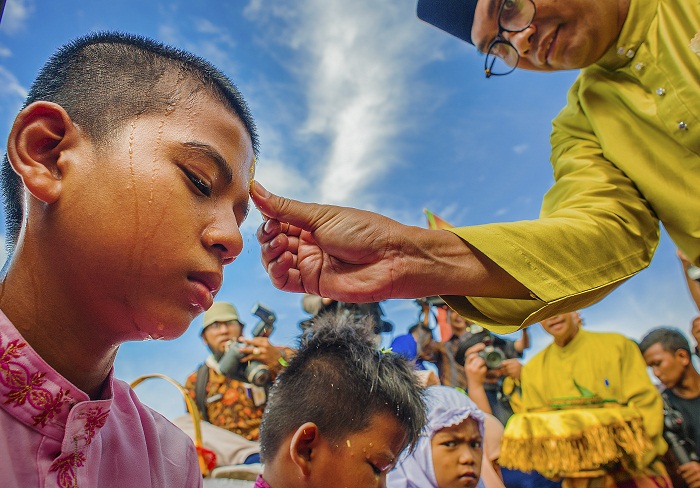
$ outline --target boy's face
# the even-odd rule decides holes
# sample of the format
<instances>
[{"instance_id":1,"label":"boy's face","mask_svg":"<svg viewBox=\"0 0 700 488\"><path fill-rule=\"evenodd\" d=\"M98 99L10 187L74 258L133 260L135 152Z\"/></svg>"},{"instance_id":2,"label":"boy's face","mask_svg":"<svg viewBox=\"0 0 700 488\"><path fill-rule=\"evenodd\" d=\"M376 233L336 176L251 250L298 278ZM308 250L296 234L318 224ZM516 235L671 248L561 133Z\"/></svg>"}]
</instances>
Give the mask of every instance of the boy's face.
<instances>
[{"instance_id":1,"label":"boy's face","mask_svg":"<svg viewBox=\"0 0 700 488\"><path fill-rule=\"evenodd\" d=\"M580 317L577 311L570 313L558 315L541 321L541 324L544 330L554 338L556 343L560 345L564 345L571 341L578 331L580 323Z\"/></svg>"},{"instance_id":2,"label":"boy's face","mask_svg":"<svg viewBox=\"0 0 700 488\"><path fill-rule=\"evenodd\" d=\"M210 96L201 91L189 99L176 105L171 112L140 115L127 124L110 141L109 146L97 149L93 144L79 154L80 164L74 165L72 178L65 178L59 206L64 242L60 242L60 259L73 260L74 269L65 285L81 292L80 305L104 322L102 329L117 341L178 337L197 315L210 307L222 281L224 265L230 263L242 250L243 242L239 227L247 214L249 185L254 157L250 137L238 117Z\"/></svg>"},{"instance_id":3,"label":"boy's face","mask_svg":"<svg viewBox=\"0 0 700 488\"><path fill-rule=\"evenodd\" d=\"M681 349L677 350L675 353L665 350L661 343L656 343L646 349L643 355L647 366L652 368L654 375L663 383L666 388L673 388L677 386L684 376L686 369L690 363L690 359L687 352Z\"/></svg>"},{"instance_id":4,"label":"boy's face","mask_svg":"<svg viewBox=\"0 0 700 488\"><path fill-rule=\"evenodd\" d=\"M437 485L441 488L472 488L476 486L480 477L483 454L482 441L477 422L471 418L467 418L459 424L441 429L434 434L431 440L431 445L433 464Z\"/></svg>"},{"instance_id":5,"label":"boy's face","mask_svg":"<svg viewBox=\"0 0 700 488\"><path fill-rule=\"evenodd\" d=\"M450 319L449 321L452 329L452 333L459 336L465 332L468 325L466 319L456 312L452 311L450 313Z\"/></svg>"},{"instance_id":6,"label":"boy's face","mask_svg":"<svg viewBox=\"0 0 700 488\"><path fill-rule=\"evenodd\" d=\"M399 455L405 446L407 437L405 429L391 413L382 412L375 415L368 428L361 432L350 434L337 445L322 444L316 452L317 457L310 481L309 487L325 488L331 485L338 488L385 487L387 474L395 465Z\"/></svg>"}]
</instances>

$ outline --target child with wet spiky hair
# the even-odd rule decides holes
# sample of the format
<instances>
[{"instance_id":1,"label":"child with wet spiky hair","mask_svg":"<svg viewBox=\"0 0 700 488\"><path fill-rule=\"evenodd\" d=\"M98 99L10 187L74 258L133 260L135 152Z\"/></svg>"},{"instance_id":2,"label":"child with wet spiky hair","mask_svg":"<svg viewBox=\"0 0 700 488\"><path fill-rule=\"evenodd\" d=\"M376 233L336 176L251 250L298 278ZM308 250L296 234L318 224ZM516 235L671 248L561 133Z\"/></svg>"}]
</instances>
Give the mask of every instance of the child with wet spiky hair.
<instances>
[{"instance_id":1,"label":"child with wet spiky hair","mask_svg":"<svg viewBox=\"0 0 700 488\"><path fill-rule=\"evenodd\" d=\"M113 378L113 364L118 348L124 341L179 337L198 314L210 307L222 281L223 268L241 252L243 242L239 227L246 215L257 140L251 116L238 90L221 72L201 58L142 37L116 33L98 33L85 36L59 49L40 71L11 130L1 175L7 222L8 259L0 282L0 455L3 487L195 487L203 484L196 453L189 438L158 413L141 404L127 384Z\"/></svg>"},{"instance_id":2,"label":"child with wet spiky hair","mask_svg":"<svg viewBox=\"0 0 700 488\"><path fill-rule=\"evenodd\" d=\"M385 487L386 474L393 468L404 448L415 445L425 421L425 409L422 389L410 363L399 355L375 349L370 332L372 328L345 314L324 314L314 320L314 325L302 335L298 352L273 386L263 418L260 441L264 472L256 482L256 488L325 488L329 486L348 487Z\"/></svg>"}]
</instances>

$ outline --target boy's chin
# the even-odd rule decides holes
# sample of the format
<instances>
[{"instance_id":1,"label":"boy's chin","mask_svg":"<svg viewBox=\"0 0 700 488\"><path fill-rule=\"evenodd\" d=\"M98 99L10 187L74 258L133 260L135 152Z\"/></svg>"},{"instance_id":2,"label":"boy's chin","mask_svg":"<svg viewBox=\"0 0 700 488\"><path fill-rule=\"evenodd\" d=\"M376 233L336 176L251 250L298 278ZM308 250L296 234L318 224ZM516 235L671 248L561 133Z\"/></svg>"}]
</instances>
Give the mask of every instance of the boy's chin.
<instances>
[{"instance_id":1,"label":"boy's chin","mask_svg":"<svg viewBox=\"0 0 700 488\"><path fill-rule=\"evenodd\" d=\"M176 319L166 319L139 330L141 336L136 339L145 341L150 340L172 340L178 338L186 332L192 322L193 318L180 318Z\"/></svg>"}]
</instances>

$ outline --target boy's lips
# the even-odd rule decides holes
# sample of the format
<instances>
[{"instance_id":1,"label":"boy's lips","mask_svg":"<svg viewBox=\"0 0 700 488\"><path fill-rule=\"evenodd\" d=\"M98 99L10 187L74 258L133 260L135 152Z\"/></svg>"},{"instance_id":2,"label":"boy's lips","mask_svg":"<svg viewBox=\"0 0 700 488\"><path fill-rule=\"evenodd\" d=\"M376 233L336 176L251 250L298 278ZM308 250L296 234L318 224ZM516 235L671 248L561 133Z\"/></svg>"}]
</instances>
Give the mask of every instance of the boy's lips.
<instances>
[{"instance_id":1,"label":"boy's lips","mask_svg":"<svg viewBox=\"0 0 700 488\"><path fill-rule=\"evenodd\" d=\"M193 281L197 281L203 284L212 294L216 294L220 288L223 280L222 274L219 272L194 272L189 275L189 279Z\"/></svg>"},{"instance_id":2,"label":"boy's lips","mask_svg":"<svg viewBox=\"0 0 700 488\"><path fill-rule=\"evenodd\" d=\"M223 279L221 272L195 272L188 275L188 280L195 285L196 304L202 308L202 310L207 310L213 304L214 298L221 286Z\"/></svg>"},{"instance_id":3,"label":"boy's lips","mask_svg":"<svg viewBox=\"0 0 700 488\"><path fill-rule=\"evenodd\" d=\"M460 482L464 484L464 486L470 486L474 484L475 485L478 480L478 478L475 473L476 472L470 471L468 471L463 473L458 477L460 481Z\"/></svg>"}]
</instances>

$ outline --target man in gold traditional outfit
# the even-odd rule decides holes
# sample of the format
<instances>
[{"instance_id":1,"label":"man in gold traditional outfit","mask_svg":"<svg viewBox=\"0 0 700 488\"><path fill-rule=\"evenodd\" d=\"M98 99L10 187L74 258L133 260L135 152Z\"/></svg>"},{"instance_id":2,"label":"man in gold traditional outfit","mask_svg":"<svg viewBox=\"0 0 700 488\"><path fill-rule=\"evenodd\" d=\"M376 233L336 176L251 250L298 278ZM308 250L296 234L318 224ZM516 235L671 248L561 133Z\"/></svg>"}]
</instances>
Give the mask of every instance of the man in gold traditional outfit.
<instances>
[{"instance_id":1,"label":"man in gold traditional outfit","mask_svg":"<svg viewBox=\"0 0 700 488\"><path fill-rule=\"evenodd\" d=\"M581 329L582 322L578 311L552 317L541 322L544 330L554 338L554 342L538 353L521 369L522 407L527 412L552 412L530 418L529 439L522 437L526 450L534 461L536 448L532 441L550 445L549 451L542 453L548 466L541 467L543 473L564 478L564 487L604 487L625 486L646 487L671 486L665 469L659 458L668 448L662 436L663 424L662 399L648 376L644 360L636 344L620 334L591 332ZM550 451L555 444L557 448L556 454ZM541 424L531 422L536 418Z\"/></svg>"}]
</instances>

